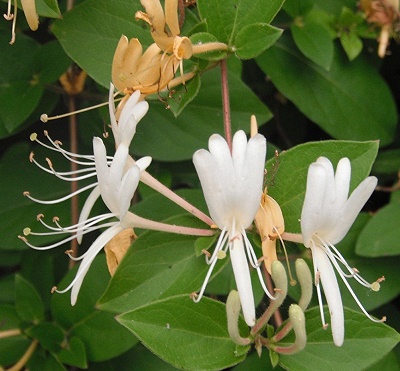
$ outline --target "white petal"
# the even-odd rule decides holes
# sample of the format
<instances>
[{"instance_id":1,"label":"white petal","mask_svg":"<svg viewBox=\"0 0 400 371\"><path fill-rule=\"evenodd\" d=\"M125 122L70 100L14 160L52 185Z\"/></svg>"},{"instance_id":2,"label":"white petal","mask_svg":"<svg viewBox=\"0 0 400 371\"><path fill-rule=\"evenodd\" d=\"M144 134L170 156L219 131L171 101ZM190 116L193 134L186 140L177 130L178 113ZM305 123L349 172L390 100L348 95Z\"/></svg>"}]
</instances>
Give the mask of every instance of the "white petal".
<instances>
[{"instance_id":1,"label":"white petal","mask_svg":"<svg viewBox=\"0 0 400 371\"><path fill-rule=\"evenodd\" d=\"M248 326L254 326L255 322L255 307L251 281L249 268L244 249L243 240L241 234L238 237L233 239L230 252L230 256L233 270L234 272L236 284L242 307L244 318Z\"/></svg>"},{"instance_id":2,"label":"white petal","mask_svg":"<svg viewBox=\"0 0 400 371\"><path fill-rule=\"evenodd\" d=\"M109 241L123 229L119 224L117 224L105 230L93 243L89 249L89 252L82 261L73 282L71 294L71 305L75 305L80 288L82 284L84 278L92 262L99 252L105 245Z\"/></svg>"},{"instance_id":3,"label":"white petal","mask_svg":"<svg viewBox=\"0 0 400 371\"><path fill-rule=\"evenodd\" d=\"M262 135L258 134L249 140L246 150L243 169L238 180L242 185L238 189L240 200L240 207L242 211L241 219L240 221L243 227L246 228L252 223L259 207L260 203L263 185L265 165L266 147L266 139Z\"/></svg>"},{"instance_id":4,"label":"white petal","mask_svg":"<svg viewBox=\"0 0 400 371\"><path fill-rule=\"evenodd\" d=\"M122 179L120 192L119 199L119 213L121 219L128 210L130 206L131 201L136 190L139 182L140 175L140 171L139 167L135 164L136 165L131 166Z\"/></svg>"},{"instance_id":5,"label":"white petal","mask_svg":"<svg viewBox=\"0 0 400 371\"><path fill-rule=\"evenodd\" d=\"M315 261L317 261L320 278L329 309L330 315L330 325L332 330L332 334L335 345L340 346L343 344L344 336L344 316L341 296L335 272L328 257L321 247L316 246L312 248L312 253Z\"/></svg>"},{"instance_id":6,"label":"white petal","mask_svg":"<svg viewBox=\"0 0 400 371\"><path fill-rule=\"evenodd\" d=\"M139 159L135 162L138 167L140 168L140 172L141 172L147 169L147 167L151 164L152 158L153 157L147 156L146 156Z\"/></svg>"},{"instance_id":7,"label":"white petal","mask_svg":"<svg viewBox=\"0 0 400 371\"><path fill-rule=\"evenodd\" d=\"M221 230L224 228L226 221L227 213L229 212L230 206L229 202L232 195L229 184L232 183L232 162L226 166L220 166L216 163L214 158L211 153L203 149L195 152L193 157L193 161L201 183L204 195L211 217ZM228 156L227 161L231 160L229 151Z\"/></svg>"},{"instance_id":8,"label":"white petal","mask_svg":"<svg viewBox=\"0 0 400 371\"><path fill-rule=\"evenodd\" d=\"M325 192L327 185L327 172L324 166L317 163L314 163L309 166L308 173L306 191L301 216L301 229L305 246L310 248L310 242L313 235L317 231L320 224L322 214L326 211L322 209Z\"/></svg>"},{"instance_id":9,"label":"white petal","mask_svg":"<svg viewBox=\"0 0 400 371\"><path fill-rule=\"evenodd\" d=\"M248 164L244 164L247 145L247 139L246 135L243 130L238 130L233 137L232 144L232 158L233 166L235 170L236 174L240 174L242 172L242 168Z\"/></svg>"},{"instance_id":10,"label":"white petal","mask_svg":"<svg viewBox=\"0 0 400 371\"><path fill-rule=\"evenodd\" d=\"M117 122L115 116L114 95L114 86L111 82L110 84L109 95L109 108L110 120L114 138L115 141L117 146L119 145L120 141Z\"/></svg>"},{"instance_id":11,"label":"white petal","mask_svg":"<svg viewBox=\"0 0 400 371\"><path fill-rule=\"evenodd\" d=\"M351 176L351 164L349 158L342 158L339 162L336 169L335 178L336 197L335 204L337 209L341 210L345 204L348 198L350 184Z\"/></svg>"},{"instance_id":12,"label":"white petal","mask_svg":"<svg viewBox=\"0 0 400 371\"><path fill-rule=\"evenodd\" d=\"M331 230L330 233L326 234L325 239L329 241L332 244L336 244L341 241L351 227L362 208L368 200L376 187L377 183L377 177L370 176L362 181L357 188L353 191L351 195L347 201L343 209L340 217L334 229Z\"/></svg>"},{"instance_id":13,"label":"white petal","mask_svg":"<svg viewBox=\"0 0 400 371\"><path fill-rule=\"evenodd\" d=\"M87 220L90 214L92 208L94 204L100 196L100 187L96 186L91 192L85 201L85 202L80 214L78 224L79 224ZM83 234L82 234L77 237L78 244L81 244L83 236Z\"/></svg>"}]
</instances>

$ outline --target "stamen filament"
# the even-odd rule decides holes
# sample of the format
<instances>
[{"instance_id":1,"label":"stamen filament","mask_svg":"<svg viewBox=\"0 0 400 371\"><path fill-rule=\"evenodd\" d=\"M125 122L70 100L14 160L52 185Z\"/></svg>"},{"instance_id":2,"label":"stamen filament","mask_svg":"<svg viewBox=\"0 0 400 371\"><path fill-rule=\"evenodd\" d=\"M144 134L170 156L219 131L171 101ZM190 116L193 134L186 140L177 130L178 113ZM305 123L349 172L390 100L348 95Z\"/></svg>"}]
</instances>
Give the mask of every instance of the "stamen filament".
<instances>
[{"instance_id":1,"label":"stamen filament","mask_svg":"<svg viewBox=\"0 0 400 371\"><path fill-rule=\"evenodd\" d=\"M31 200L38 203L43 204L55 204L60 203L73 197L76 195L81 193L89 189L96 187L98 183L97 182L92 184L91 184L61 198L55 200L51 200L47 201L34 198L30 195L28 191L24 191L23 195L27 197Z\"/></svg>"}]
</instances>

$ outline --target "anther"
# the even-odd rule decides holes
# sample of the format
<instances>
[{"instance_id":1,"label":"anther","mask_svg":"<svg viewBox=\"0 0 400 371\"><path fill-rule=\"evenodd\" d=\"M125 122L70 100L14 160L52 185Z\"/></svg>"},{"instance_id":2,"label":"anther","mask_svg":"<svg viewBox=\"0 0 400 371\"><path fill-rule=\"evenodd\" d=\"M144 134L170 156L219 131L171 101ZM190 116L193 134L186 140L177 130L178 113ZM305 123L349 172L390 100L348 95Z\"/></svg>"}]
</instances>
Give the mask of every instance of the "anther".
<instances>
[{"instance_id":1,"label":"anther","mask_svg":"<svg viewBox=\"0 0 400 371\"><path fill-rule=\"evenodd\" d=\"M44 214L38 214L36 218L38 220L36 221L40 221L43 217L44 219Z\"/></svg>"},{"instance_id":2,"label":"anther","mask_svg":"<svg viewBox=\"0 0 400 371\"><path fill-rule=\"evenodd\" d=\"M327 323L322 326L323 330L326 330L329 326L329 324Z\"/></svg>"},{"instance_id":3,"label":"anther","mask_svg":"<svg viewBox=\"0 0 400 371\"><path fill-rule=\"evenodd\" d=\"M70 254L74 252L74 250L69 249L71 250L66 250L64 253L68 255L69 254Z\"/></svg>"},{"instance_id":4,"label":"anther","mask_svg":"<svg viewBox=\"0 0 400 371\"><path fill-rule=\"evenodd\" d=\"M48 165L52 170L53 168L53 166L51 160L48 158L45 159L48 164Z\"/></svg>"},{"instance_id":5,"label":"anther","mask_svg":"<svg viewBox=\"0 0 400 371\"><path fill-rule=\"evenodd\" d=\"M43 114L40 116L40 120L45 123L48 121L48 116L47 114Z\"/></svg>"},{"instance_id":6,"label":"anther","mask_svg":"<svg viewBox=\"0 0 400 371\"><path fill-rule=\"evenodd\" d=\"M31 232L31 229L28 227L27 227L23 229L23 232L24 236L28 236Z\"/></svg>"},{"instance_id":7,"label":"anther","mask_svg":"<svg viewBox=\"0 0 400 371\"><path fill-rule=\"evenodd\" d=\"M31 133L29 138L30 138L31 141L36 141L37 137L37 133L33 132L35 133Z\"/></svg>"},{"instance_id":8,"label":"anther","mask_svg":"<svg viewBox=\"0 0 400 371\"><path fill-rule=\"evenodd\" d=\"M62 146L62 142L59 140L55 140L54 143L59 146Z\"/></svg>"},{"instance_id":9,"label":"anther","mask_svg":"<svg viewBox=\"0 0 400 371\"><path fill-rule=\"evenodd\" d=\"M210 258L211 257L211 253L208 251L204 249L201 251L205 256L206 254L207 258Z\"/></svg>"},{"instance_id":10,"label":"anther","mask_svg":"<svg viewBox=\"0 0 400 371\"><path fill-rule=\"evenodd\" d=\"M225 252L221 250L217 252L217 258L222 260L223 259L227 258L226 257L226 252Z\"/></svg>"},{"instance_id":11,"label":"anther","mask_svg":"<svg viewBox=\"0 0 400 371\"><path fill-rule=\"evenodd\" d=\"M44 130L44 136L48 137L48 131L46 130Z\"/></svg>"},{"instance_id":12,"label":"anther","mask_svg":"<svg viewBox=\"0 0 400 371\"><path fill-rule=\"evenodd\" d=\"M29 160L32 164L34 156L34 152L32 151L31 153L30 151Z\"/></svg>"},{"instance_id":13,"label":"anther","mask_svg":"<svg viewBox=\"0 0 400 371\"><path fill-rule=\"evenodd\" d=\"M30 192L28 191L24 191L23 194L25 196L29 196L30 194Z\"/></svg>"},{"instance_id":14,"label":"anther","mask_svg":"<svg viewBox=\"0 0 400 371\"><path fill-rule=\"evenodd\" d=\"M51 289L51 292L52 294L57 291L57 286L53 286Z\"/></svg>"},{"instance_id":15,"label":"anther","mask_svg":"<svg viewBox=\"0 0 400 371\"><path fill-rule=\"evenodd\" d=\"M22 241L26 243L29 241L23 236L18 235L18 238L22 240Z\"/></svg>"},{"instance_id":16,"label":"anther","mask_svg":"<svg viewBox=\"0 0 400 371\"><path fill-rule=\"evenodd\" d=\"M54 216L52 219L53 222L55 223L59 221L59 217L58 216Z\"/></svg>"},{"instance_id":17,"label":"anther","mask_svg":"<svg viewBox=\"0 0 400 371\"><path fill-rule=\"evenodd\" d=\"M189 296L192 300L196 299L198 296L199 295L195 292L192 292Z\"/></svg>"}]
</instances>

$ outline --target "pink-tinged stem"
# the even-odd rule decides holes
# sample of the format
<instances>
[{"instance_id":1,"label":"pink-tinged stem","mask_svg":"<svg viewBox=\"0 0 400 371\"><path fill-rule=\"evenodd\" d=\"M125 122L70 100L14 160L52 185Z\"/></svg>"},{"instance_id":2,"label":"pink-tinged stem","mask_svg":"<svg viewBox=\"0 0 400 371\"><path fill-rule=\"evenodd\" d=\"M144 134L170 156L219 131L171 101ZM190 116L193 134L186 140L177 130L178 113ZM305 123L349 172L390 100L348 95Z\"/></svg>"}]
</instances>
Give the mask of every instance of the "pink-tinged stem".
<instances>
[{"instance_id":1,"label":"pink-tinged stem","mask_svg":"<svg viewBox=\"0 0 400 371\"><path fill-rule=\"evenodd\" d=\"M226 58L220 61L221 78L222 98L223 111L224 127L225 136L228 146L232 153L232 138L231 121L230 110L229 89L228 82L227 69Z\"/></svg>"},{"instance_id":2,"label":"pink-tinged stem","mask_svg":"<svg viewBox=\"0 0 400 371\"><path fill-rule=\"evenodd\" d=\"M141 174L140 179L142 182L155 190L172 201L177 204L185 210L204 222L211 227L215 225L214 221L200 210L185 200L167 187L147 172L147 171L143 171Z\"/></svg>"},{"instance_id":3,"label":"pink-tinged stem","mask_svg":"<svg viewBox=\"0 0 400 371\"><path fill-rule=\"evenodd\" d=\"M286 232L284 232L281 236L283 240L298 243L303 243L303 237L301 234Z\"/></svg>"},{"instance_id":4,"label":"pink-tinged stem","mask_svg":"<svg viewBox=\"0 0 400 371\"><path fill-rule=\"evenodd\" d=\"M143 218L128 211L122 222L130 227L137 228L149 229L164 232L196 236L211 236L215 234L214 230L207 229L203 229L173 225L158 222Z\"/></svg>"}]
</instances>

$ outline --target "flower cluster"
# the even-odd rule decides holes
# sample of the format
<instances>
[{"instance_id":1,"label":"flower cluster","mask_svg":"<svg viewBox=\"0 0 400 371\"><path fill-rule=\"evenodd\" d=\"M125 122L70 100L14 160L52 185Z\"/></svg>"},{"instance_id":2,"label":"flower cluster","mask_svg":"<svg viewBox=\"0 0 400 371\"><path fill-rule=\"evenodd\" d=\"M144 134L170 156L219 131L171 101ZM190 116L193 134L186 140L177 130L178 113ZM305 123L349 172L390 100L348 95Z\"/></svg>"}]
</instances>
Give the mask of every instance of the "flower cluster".
<instances>
[{"instance_id":1,"label":"flower cluster","mask_svg":"<svg viewBox=\"0 0 400 371\"><path fill-rule=\"evenodd\" d=\"M43 170L65 181L77 181L87 179L93 179L92 183L60 199L48 201L39 200L31 196L29 192L24 192L25 196L36 202L44 204L56 204L71 198L77 194L92 189L81 210L78 223L65 227L60 224L58 216L53 218L54 226L46 223L42 214L37 217L38 221L50 231L42 233L35 232L28 228L24 228L24 236L18 236L29 246L38 250L45 250L60 246L74 239L80 244L84 235L97 230L106 228L97 238L86 252L77 258L66 252L72 260L82 260L74 280L63 290L53 289L61 294L71 289L71 305L75 304L84 277L94 259L99 252L108 242L125 229L136 228L145 228L182 234L201 235L212 235L214 231L169 225L145 219L129 211L131 200L141 179L154 188L163 192L167 197L171 197L171 192L163 191L161 184L157 182L148 174L144 174L145 170L151 163L151 157L145 157L135 161L129 154L129 146L136 130L136 126L148 110L147 102L139 101L140 91L136 92L129 97L117 122L113 100L114 86L110 86L110 115L111 125L117 147L114 156L108 156L103 141L98 137L93 138L93 155L83 155L71 153L64 149L59 141L53 141L45 131L45 134L51 145L40 142L35 133L30 138L43 146L61 154L68 160L82 166L78 171L60 172L55 170L50 160L46 159L50 168L45 167L36 161L33 152L30 156L31 161ZM68 235L67 237L51 245L38 247L30 243L26 237L42 235ZM90 217L93 206L100 196L109 212L96 216ZM190 205L186 205L178 200L183 207L190 208L192 213L196 215L197 210Z\"/></svg>"}]
</instances>

